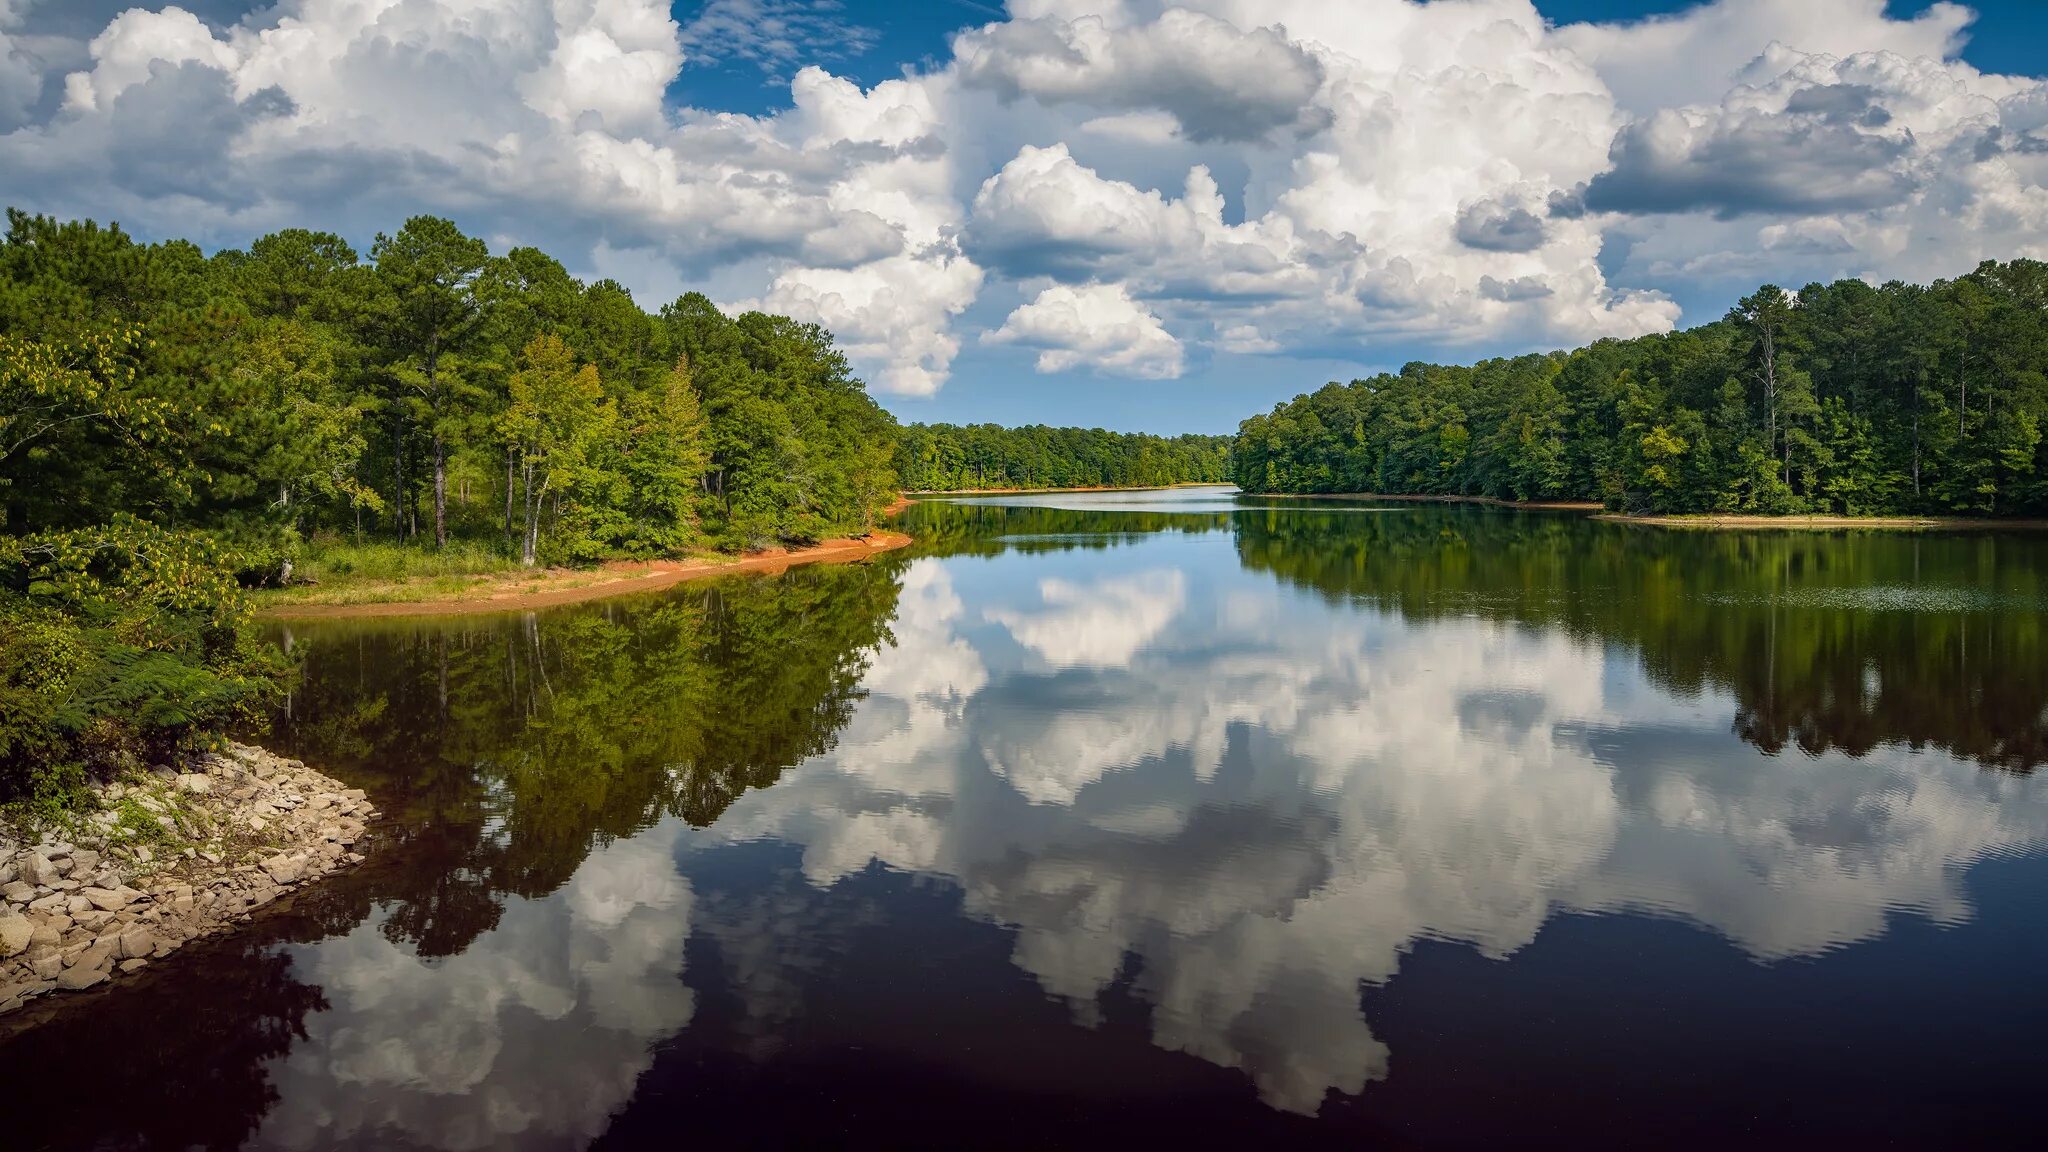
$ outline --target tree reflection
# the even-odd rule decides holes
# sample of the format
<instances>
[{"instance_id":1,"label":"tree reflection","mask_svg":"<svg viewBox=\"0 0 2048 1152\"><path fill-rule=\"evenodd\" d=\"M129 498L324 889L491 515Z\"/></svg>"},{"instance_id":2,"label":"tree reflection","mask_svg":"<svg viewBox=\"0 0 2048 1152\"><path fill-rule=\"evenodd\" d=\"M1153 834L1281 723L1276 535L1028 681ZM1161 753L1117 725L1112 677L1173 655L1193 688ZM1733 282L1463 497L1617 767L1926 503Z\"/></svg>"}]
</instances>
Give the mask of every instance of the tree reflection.
<instances>
[{"instance_id":1,"label":"tree reflection","mask_svg":"<svg viewBox=\"0 0 2048 1152\"><path fill-rule=\"evenodd\" d=\"M705 826L743 792L770 784L785 768L828 749L851 715L871 650L885 639L897 596L901 562L885 556L870 564L798 568L779 578L716 581L653 598L612 601L554 613L438 621L370 621L295 631L293 644L306 650L304 682L276 727L274 743L324 769L370 785L391 819L389 854L408 861L381 896L397 904L383 930L428 956L451 956L498 923L503 894L540 897L563 885L594 847L634 834L668 813Z\"/></svg>"},{"instance_id":2,"label":"tree reflection","mask_svg":"<svg viewBox=\"0 0 2048 1152\"><path fill-rule=\"evenodd\" d=\"M270 949L268 942L239 937L205 948L206 980L145 977L110 994L92 1011L65 1011L0 1044L0 1075L15 1106L7 1108L6 1141L9 1148L237 1148L253 1134L260 1119L279 1099L268 1066L306 1036L307 1014L327 1008L320 989L299 981L288 956ZM175 1022L175 1026L138 1026L137 1021Z\"/></svg>"},{"instance_id":3,"label":"tree reflection","mask_svg":"<svg viewBox=\"0 0 2048 1152\"><path fill-rule=\"evenodd\" d=\"M2026 535L1658 531L1561 516L1431 506L1378 515L1355 507L1241 512L1232 520L1241 561L1336 601L1360 601L1419 620L1469 616L1550 629L1633 648L1654 683L1683 695L1724 688L1736 697L1735 733L1771 754L1793 745L1814 756L1833 748L1858 757L1883 744L1931 745L1990 766L2028 772L2048 757L2048 541Z\"/></svg>"}]
</instances>

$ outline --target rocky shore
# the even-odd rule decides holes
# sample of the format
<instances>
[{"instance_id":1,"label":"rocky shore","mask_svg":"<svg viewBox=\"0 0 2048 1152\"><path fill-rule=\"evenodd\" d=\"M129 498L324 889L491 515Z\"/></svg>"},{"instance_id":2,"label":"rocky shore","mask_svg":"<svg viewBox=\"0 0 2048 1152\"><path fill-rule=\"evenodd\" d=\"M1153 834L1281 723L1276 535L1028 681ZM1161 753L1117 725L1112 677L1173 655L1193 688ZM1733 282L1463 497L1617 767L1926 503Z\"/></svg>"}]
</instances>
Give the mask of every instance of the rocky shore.
<instances>
[{"instance_id":1,"label":"rocky shore","mask_svg":"<svg viewBox=\"0 0 2048 1152\"><path fill-rule=\"evenodd\" d=\"M364 794L303 765L250 746L233 745L174 768L165 767L100 788L98 810L24 844L0 825L0 1016L46 995L87 991L140 970L191 941L230 929L293 890L364 859L354 850L374 812Z\"/></svg>"}]
</instances>

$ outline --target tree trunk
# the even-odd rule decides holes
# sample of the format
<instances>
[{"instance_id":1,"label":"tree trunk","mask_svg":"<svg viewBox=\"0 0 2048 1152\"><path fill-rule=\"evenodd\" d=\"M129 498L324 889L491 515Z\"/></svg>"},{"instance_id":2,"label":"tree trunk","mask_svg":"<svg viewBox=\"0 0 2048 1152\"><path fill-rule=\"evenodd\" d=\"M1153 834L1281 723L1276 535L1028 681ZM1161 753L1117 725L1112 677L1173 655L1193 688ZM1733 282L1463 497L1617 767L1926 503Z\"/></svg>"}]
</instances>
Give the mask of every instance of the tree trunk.
<instances>
[{"instance_id":1,"label":"tree trunk","mask_svg":"<svg viewBox=\"0 0 2048 1152\"><path fill-rule=\"evenodd\" d=\"M402 411L397 414L394 436L395 482L392 506L394 522L401 540L405 539L407 525L406 510L405 455L404 451L405 437L405 424Z\"/></svg>"},{"instance_id":2,"label":"tree trunk","mask_svg":"<svg viewBox=\"0 0 2048 1152\"><path fill-rule=\"evenodd\" d=\"M524 510L525 520L522 545L522 565L529 568L535 566L537 556L538 505L539 494L534 489L534 468L531 459L523 460L524 484Z\"/></svg>"},{"instance_id":3,"label":"tree trunk","mask_svg":"<svg viewBox=\"0 0 2048 1152\"><path fill-rule=\"evenodd\" d=\"M506 460L507 464L505 490L504 533L507 542L512 541L514 528L514 449L508 447L506 451Z\"/></svg>"},{"instance_id":4,"label":"tree trunk","mask_svg":"<svg viewBox=\"0 0 2048 1152\"><path fill-rule=\"evenodd\" d=\"M446 547L446 479L445 446L442 435L437 427L433 439L433 519L436 548Z\"/></svg>"}]
</instances>

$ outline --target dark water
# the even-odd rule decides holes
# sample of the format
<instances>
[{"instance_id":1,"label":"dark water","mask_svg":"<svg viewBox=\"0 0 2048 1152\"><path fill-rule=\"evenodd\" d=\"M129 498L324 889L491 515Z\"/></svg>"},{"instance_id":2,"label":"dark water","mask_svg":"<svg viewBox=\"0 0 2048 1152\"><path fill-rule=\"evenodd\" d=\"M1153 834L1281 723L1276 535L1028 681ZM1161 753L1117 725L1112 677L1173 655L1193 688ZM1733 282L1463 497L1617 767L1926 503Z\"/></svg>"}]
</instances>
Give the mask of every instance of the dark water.
<instances>
[{"instance_id":1,"label":"dark water","mask_svg":"<svg viewBox=\"0 0 2048 1152\"><path fill-rule=\"evenodd\" d=\"M1476 508L1237 504L1215 491L917 506L911 552L519 617L291 627L306 679L269 741L369 791L389 816L369 864L238 939L187 952L93 1004L0 1045L0 1145L441 1148L1072 1145L1431 1147L2031 1143L2048 1055L2048 636L2048 537L2020 535L1683 534Z\"/></svg>"}]
</instances>

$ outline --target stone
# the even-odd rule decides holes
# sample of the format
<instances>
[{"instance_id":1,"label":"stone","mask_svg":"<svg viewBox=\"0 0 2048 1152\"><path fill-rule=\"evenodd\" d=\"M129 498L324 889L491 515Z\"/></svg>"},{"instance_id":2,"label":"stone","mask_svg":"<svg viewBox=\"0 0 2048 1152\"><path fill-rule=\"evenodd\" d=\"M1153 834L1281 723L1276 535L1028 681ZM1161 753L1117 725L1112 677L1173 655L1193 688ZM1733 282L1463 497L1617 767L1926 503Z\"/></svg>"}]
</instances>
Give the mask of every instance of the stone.
<instances>
[{"instance_id":1,"label":"stone","mask_svg":"<svg viewBox=\"0 0 2048 1152\"><path fill-rule=\"evenodd\" d=\"M56 977L57 987L69 991L83 991L108 981L107 973L102 969L87 969L81 966L75 966L65 970Z\"/></svg>"},{"instance_id":2,"label":"stone","mask_svg":"<svg viewBox=\"0 0 2048 1152\"><path fill-rule=\"evenodd\" d=\"M279 854L261 862L261 866L274 882L280 885L294 883L300 879L304 872L304 861L300 858Z\"/></svg>"},{"instance_id":3,"label":"stone","mask_svg":"<svg viewBox=\"0 0 2048 1152\"><path fill-rule=\"evenodd\" d=\"M31 968L35 976L40 980L54 980L64 969L61 953L51 947L31 962Z\"/></svg>"},{"instance_id":4,"label":"stone","mask_svg":"<svg viewBox=\"0 0 2048 1152\"><path fill-rule=\"evenodd\" d=\"M120 910L132 902L131 896L122 891L98 887L89 887L81 890L80 894L92 907L111 912Z\"/></svg>"},{"instance_id":5,"label":"stone","mask_svg":"<svg viewBox=\"0 0 2048 1152\"><path fill-rule=\"evenodd\" d=\"M74 864L74 875L83 873L89 875L99 866L101 859L100 853L90 850L80 849L74 851L71 858Z\"/></svg>"},{"instance_id":6,"label":"stone","mask_svg":"<svg viewBox=\"0 0 2048 1152\"><path fill-rule=\"evenodd\" d=\"M195 773L188 773L177 776L176 783L180 791L191 794L202 795L210 793L213 788L213 781L206 775Z\"/></svg>"},{"instance_id":7,"label":"stone","mask_svg":"<svg viewBox=\"0 0 2048 1152\"><path fill-rule=\"evenodd\" d=\"M147 928L135 927L121 933L118 939L118 956L125 961L149 957L156 949L156 938Z\"/></svg>"},{"instance_id":8,"label":"stone","mask_svg":"<svg viewBox=\"0 0 2048 1152\"><path fill-rule=\"evenodd\" d=\"M36 899L36 891L33 886L17 879L0 887L0 893L10 902L26 905Z\"/></svg>"},{"instance_id":9,"label":"stone","mask_svg":"<svg viewBox=\"0 0 2048 1152\"><path fill-rule=\"evenodd\" d=\"M134 972L147 966L149 962L147 958L132 958L119 962L118 969L125 974Z\"/></svg>"},{"instance_id":10,"label":"stone","mask_svg":"<svg viewBox=\"0 0 2048 1152\"><path fill-rule=\"evenodd\" d=\"M53 924L46 922L36 927L31 939L31 946L45 945L52 946L61 943L63 929L56 928ZM68 922L65 927L69 927Z\"/></svg>"},{"instance_id":11,"label":"stone","mask_svg":"<svg viewBox=\"0 0 2048 1152\"><path fill-rule=\"evenodd\" d=\"M0 958L12 957L25 951L31 944L36 927L25 917L18 914L6 913L0 915Z\"/></svg>"},{"instance_id":12,"label":"stone","mask_svg":"<svg viewBox=\"0 0 2048 1152\"><path fill-rule=\"evenodd\" d=\"M67 970L78 969L92 970L103 969L109 966L113 958L113 943L102 943L95 941L65 949L64 956L64 963Z\"/></svg>"},{"instance_id":13,"label":"stone","mask_svg":"<svg viewBox=\"0 0 2048 1152\"><path fill-rule=\"evenodd\" d=\"M20 869L22 879L32 885L48 887L63 877L54 864L48 857L36 852L31 852L26 855L21 864Z\"/></svg>"}]
</instances>

